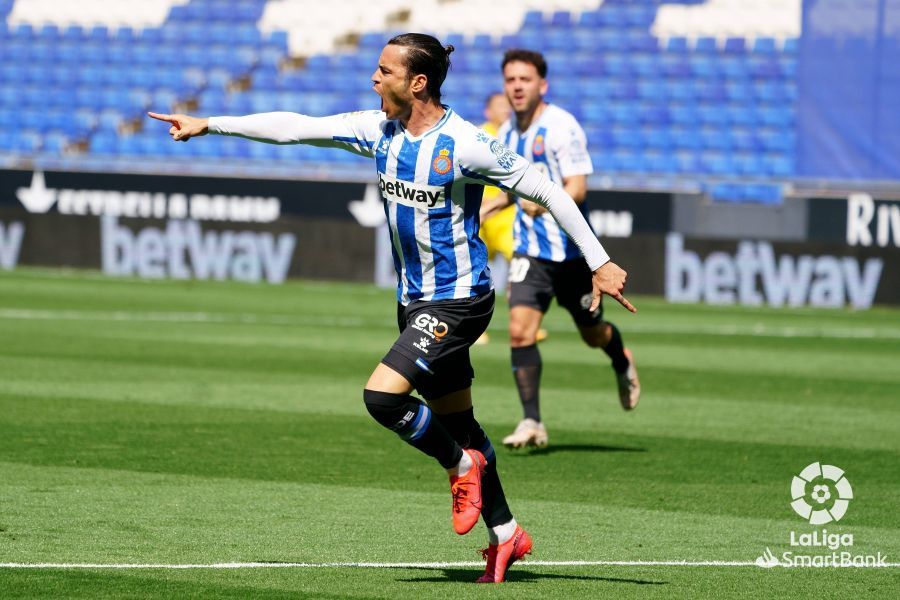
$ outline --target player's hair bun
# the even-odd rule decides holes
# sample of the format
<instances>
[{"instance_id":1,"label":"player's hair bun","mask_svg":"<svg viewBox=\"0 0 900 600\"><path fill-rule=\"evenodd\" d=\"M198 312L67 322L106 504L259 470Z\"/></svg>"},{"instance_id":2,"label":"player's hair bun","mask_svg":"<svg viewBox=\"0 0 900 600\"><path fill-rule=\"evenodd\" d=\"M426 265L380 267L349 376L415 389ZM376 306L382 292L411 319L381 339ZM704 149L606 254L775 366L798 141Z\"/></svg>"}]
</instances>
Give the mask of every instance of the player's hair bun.
<instances>
[{"instance_id":1,"label":"player's hair bun","mask_svg":"<svg viewBox=\"0 0 900 600\"><path fill-rule=\"evenodd\" d=\"M445 52L448 57L455 49L455 47L451 44L450 44L445 47Z\"/></svg>"}]
</instances>

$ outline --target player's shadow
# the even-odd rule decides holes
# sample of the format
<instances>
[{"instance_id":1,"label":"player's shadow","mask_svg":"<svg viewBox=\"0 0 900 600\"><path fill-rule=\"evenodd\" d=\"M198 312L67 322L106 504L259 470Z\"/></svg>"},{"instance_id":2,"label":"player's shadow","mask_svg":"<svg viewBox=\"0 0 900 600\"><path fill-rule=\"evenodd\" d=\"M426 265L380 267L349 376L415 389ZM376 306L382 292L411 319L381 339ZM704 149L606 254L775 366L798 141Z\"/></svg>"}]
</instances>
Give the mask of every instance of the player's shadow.
<instances>
[{"instance_id":1,"label":"player's shadow","mask_svg":"<svg viewBox=\"0 0 900 600\"><path fill-rule=\"evenodd\" d=\"M531 583L550 579L581 581L592 581L612 583L620 583L636 585L667 585L668 581L658 581L639 579L556 573L538 573L520 570L508 572L506 579L507 583ZM483 574L483 570L418 568L432 573L442 572L443 576L418 577L398 579L399 582L418 583L471 583Z\"/></svg>"},{"instance_id":2,"label":"player's shadow","mask_svg":"<svg viewBox=\"0 0 900 600\"><path fill-rule=\"evenodd\" d=\"M646 452L646 448L641 448L621 446L597 444L553 444L540 448L533 448L526 450L520 455L543 455L556 453L575 452ZM509 455L516 456L515 451Z\"/></svg>"}]
</instances>

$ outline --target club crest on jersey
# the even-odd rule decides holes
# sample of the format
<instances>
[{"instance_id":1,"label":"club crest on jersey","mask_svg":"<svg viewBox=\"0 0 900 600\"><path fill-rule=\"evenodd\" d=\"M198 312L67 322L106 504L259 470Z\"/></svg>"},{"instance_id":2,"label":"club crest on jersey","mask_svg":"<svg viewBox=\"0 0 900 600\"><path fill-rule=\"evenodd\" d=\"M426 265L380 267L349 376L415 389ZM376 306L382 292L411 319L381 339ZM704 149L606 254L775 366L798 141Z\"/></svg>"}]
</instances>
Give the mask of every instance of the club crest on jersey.
<instances>
[{"instance_id":1,"label":"club crest on jersey","mask_svg":"<svg viewBox=\"0 0 900 600\"><path fill-rule=\"evenodd\" d=\"M450 151L447 149L441 149L438 154L434 159L432 165L432 169L437 173L442 175L448 173L452 168L452 161L450 157Z\"/></svg>"},{"instance_id":2,"label":"club crest on jersey","mask_svg":"<svg viewBox=\"0 0 900 600\"><path fill-rule=\"evenodd\" d=\"M542 155L545 151L544 135L537 135L534 140L532 148L532 155L537 156Z\"/></svg>"},{"instance_id":3,"label":"club crest on jersey","mask_svg":"<svg viewBox=\"0 0 900 600\"><path fill-rule=\"evenodd\" d=\"M444 187L417 183L401 180L383 173L379 173L379 188L386 201L391 201L420 210L427 210L445 206Z\"/></svg>"}]
</instances>

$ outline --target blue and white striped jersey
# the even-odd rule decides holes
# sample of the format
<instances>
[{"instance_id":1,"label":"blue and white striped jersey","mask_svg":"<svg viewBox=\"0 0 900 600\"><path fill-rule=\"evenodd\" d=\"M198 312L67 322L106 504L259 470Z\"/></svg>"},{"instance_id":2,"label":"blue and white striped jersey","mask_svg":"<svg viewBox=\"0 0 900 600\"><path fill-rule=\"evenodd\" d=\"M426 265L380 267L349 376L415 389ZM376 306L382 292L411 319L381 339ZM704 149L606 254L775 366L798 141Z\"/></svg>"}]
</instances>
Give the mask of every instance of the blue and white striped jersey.
<instances>
[{"instance_id":1,"label":"blue and white striped jersey","mask_svg":"<svg viewBox=\"0 0 900 600\"><path fill-rule=\"evenodd\" d=\"M462 299L487 293L492 287L485 246L478 235L480 205L485 184L504 188L546 206L577 240L592 271L610 259L569 196L526 160L476 126L462 119L446 106L444 116L424 134L413 137L398 120L388 120L382 111L368 111L316 117L284 112L264 113L240 117L222 116L209 118L209 132L275 143L297 143L340 148L375 159L379 184L390 231L394 262L398 277L398 301L405 305L418 300Z\"/></svg>"},{"instance_id":2,"label":"blue and white striped jersey","mask_svg":"<svg viewBox=\"0 0 900 600\"><path fill-rule=\"evenodd\" d=\"M514 119L506 122L498 131L498 138L518 154L523 156L557 184L561 186L565 177L592 174L593 168L587 148L585 133L572 114L553 104L549 104L525 132L519 132L515 126ZM542 259L558 262L580 257L581 253L575 243L559 226L555 219L547 212L534 219L518 208L514 225L515 252ZM587 219L587 205L583 202L578 208Z\"/></svg>"},{"instance_id":3,"label":"blue and white striped jersey","mask_svg":"<svg viewBox=\"0 0 900 600\"><path fill-rule=\"evenodd\" d=\"M512 187L529 167L527 162L445 106L445 114L431 129L419 136L413 136L396 120L388 120L381 111L366 111L305 120L305 129L310 139L306 142L321 146L340 147L375 159L379 184L390 233L395 267L398 275L398 301L405 305L418 300L462 299L483 294L492 289L486 248L479 236L479 212L484 184Z\"/></svg>"}]
</instances>

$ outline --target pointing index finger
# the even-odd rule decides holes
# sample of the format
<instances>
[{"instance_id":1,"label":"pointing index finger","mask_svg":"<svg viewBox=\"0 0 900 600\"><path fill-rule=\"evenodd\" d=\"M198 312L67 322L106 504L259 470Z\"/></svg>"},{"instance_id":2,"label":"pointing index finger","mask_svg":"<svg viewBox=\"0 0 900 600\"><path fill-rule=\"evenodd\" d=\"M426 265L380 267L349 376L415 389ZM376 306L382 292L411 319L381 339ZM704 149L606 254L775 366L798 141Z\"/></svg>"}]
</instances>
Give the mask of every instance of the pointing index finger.
<instances>
[{"instance_id":1,"label":"pointing index finger","mask_svg":"<svg viewBox=\"0 0 900 600\"><path fill-rule=\"evenodd\" d=\"M181 129L180 124L174 116L169 114L161 114L152 112L148 112L147 115L155 119L170 123L176 127L176 129Z\"/></svg>"},{"instance_id":2,"label":"pointing index finger","mask_svg":"<svg viewBox=\"0 0 900 600\"><path fill-rule=\"evenodd\" d=\"M622 293L618 293L614 294L609 294L621 304L628 310L633 313L637 313L637 310L625 297L620 294Z\"/></svg>"}]
</instances>

